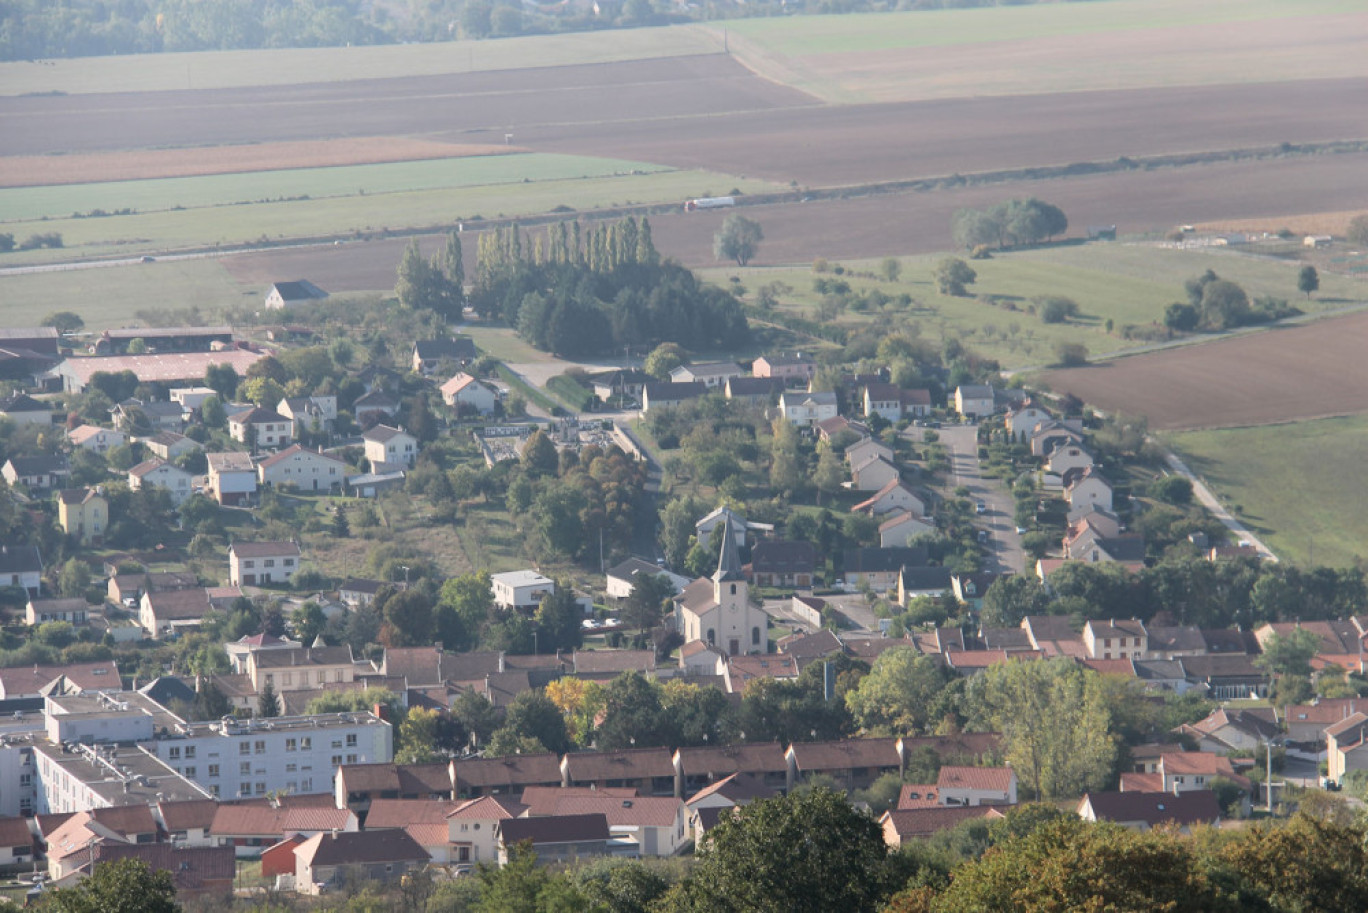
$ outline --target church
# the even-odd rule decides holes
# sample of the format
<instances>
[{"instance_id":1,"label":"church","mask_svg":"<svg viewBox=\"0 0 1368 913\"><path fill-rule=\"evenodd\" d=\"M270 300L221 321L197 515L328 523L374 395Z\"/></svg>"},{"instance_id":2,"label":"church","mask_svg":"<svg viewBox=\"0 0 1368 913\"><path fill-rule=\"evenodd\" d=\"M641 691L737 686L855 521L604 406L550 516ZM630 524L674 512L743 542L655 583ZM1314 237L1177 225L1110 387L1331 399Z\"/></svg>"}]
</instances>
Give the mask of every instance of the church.
<instances>
[{"instance_id":1,"label":"church","mask_svg":"<svg viewBox=\"0 0 1368 913\"><path fill-rule=\"evenodd\" d=\"M729 515L724 521L722 546L717 569L711 578L699 578L687 586L675 599L676 627L686 642L701 641L724 651L729 656L768 652L768 630L769 616L761 609L750 605L747 582L740 563L732 522Z\"/></svg>"}]
</instances>

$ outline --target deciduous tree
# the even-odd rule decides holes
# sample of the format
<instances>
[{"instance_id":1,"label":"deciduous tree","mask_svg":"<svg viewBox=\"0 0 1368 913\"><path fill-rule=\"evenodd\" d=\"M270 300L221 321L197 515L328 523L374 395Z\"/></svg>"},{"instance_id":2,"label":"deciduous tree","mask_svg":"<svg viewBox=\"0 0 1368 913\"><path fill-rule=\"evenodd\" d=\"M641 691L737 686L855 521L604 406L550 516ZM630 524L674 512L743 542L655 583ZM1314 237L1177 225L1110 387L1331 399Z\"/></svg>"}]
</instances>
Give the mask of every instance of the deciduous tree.
<instances>
[{"instance_id":1,"label":"deciduous tree","mask_svg":"<svg viewBox=\"0 0 1368 913\"><path fill-rule=\"evenodd\" d=\"M738 266L744 267L754 257L763 238L763 230L759 223L734 213L725 217L720 230L714 235L714 257L719 260L734 260Z\"/></svg>"}]
</instances>

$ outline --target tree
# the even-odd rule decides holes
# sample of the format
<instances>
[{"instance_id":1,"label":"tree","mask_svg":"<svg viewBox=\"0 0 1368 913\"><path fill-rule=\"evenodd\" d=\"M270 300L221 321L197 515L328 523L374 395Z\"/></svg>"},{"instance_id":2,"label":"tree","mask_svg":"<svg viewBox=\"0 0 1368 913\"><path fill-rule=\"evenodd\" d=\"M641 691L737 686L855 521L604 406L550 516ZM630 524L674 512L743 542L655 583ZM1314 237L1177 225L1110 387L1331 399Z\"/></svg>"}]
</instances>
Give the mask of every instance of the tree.
<instances>
[{"instance_id":1,"label":"tree","mask_svg":"<svg viewBox=\"0 0 1368 913\"><path fill-rule=\"evenodd\" d=\"M453 232L448 235L447 242L442 261L442 269L460 306L464 307L465 299L465 272L463 258L463 250L459 234Z\"/></svg>"},{"instance_id":2,"label":"tree","mask_svg":"<svg viewBox=\"0 0 1368 913\"><path fill-rule=\"evenodd\" d=\"M311 645L322 632L327 624L327 619L320 606L314 600L308 600L294 612L291 619L297 636L304 645Z\"/></svg>"},{"instance_id":3,"label":"tree","mask_svg":"<svg viewBox=\"0 0 1368 913\"><path fill-rule=\"evenodd\" d=\"M73 557L69 559L62 567L58 581L58 589L63 596L72 597L83 596L90 586L91 580L90 568L85 562Z\"/></svg>"},{"instance_id":4,"label":"tree","mask_svg":"<svg viewBox=\"0 0 1368 913\"><path fill-rule=\"evenodd\" d=\"M1060 342L1055 345L1055 353L1058 364L1063 367L1077 367L1087 364L1089 356L1089 350L1084 344L1073 342Z\"/></svg>"},{"instance_id":5,"label":"tree","mask_svg":"<svg viewBox=\"0 0 1368 913\"><path fill-rule=\"evenodd\" d=\"M239 376L233 365L221 365L211 364L206 370L204 385L214 390L220 402L231 400L240 382Z\"/></svg>"},{"instance_id":6,"label":"tree","mask_svg":"<svg viewBox=\"0 0 1368 913\"><path fill-rule=\"evenodd\" d=\"M610 682L603 694L604 705L601 723L596 734L598 746L605 750L618 750L633 747L647 747L673 744L677 740L675 720L663 708L661 686L636 672L622 673Z\"/></svg>"},{"instance_id":7,"label":"tree","mask_svg":"<svg viewBox=\"0 0 1368 913\"><path fill-rule=\"evenodd\" d=\"M1036 576L1014 575L999 576L984 594L981 618L984 627L1019 627L1023 618L1029 615L1048 614L1050 597Z\"/></svg>"},{"instance_id":8,"label":"tree","mask_svg":"<svg viewBox=\"0 0 1368 913\"><path fill-rule=\"evenodd\" d=\"M819 453L817 465L813 477L813 482L819 492L829 495L839 491L844 477L842 463L831 447L823 447Z\"/></svg>"},{"instance_id":9,"label":"tree","mask_svg":"<svg viewBox=\"0 0 1368 913\"><path fill-rule=\"evenodd\" d=\"M56 328L60 334L66 334L78 332L85 327L83 319L73 311L58 311L44 317L40 326Z\"/></svg>"},{"instance_id":10,"label":"tree","mask_svg":"<svg viewBox=\"0 0 1368 913\"><path fill-rule=\"evenodd\" d=\"M540 429L530 435L522 450L521 463L528 473L534 476L555 476L559 463L555 445L545 433Z\"/></svg>"},{"instance_id":11,"label":"tree","mask_svg":"<svg viewBox=\"0 0 1368 913\"><path fill-rule=\"evenodd\" d=\"M688 363L687 352L679 345L672 342L664 342L659 345L648 354L643 364L644 371L662 382L669 382L671 372L676 368Z\"/></svg>"},{"instance_id":12,"label":"tree","mask_svg":"<svg viewBox=\"0 0 1368 913\"><path fill-rule=\"evenodd\" d=\"M1079 314L1079 308L1076 302L1068 297L1048 295L1038 297L1033 300L1042 321L1050 324L1063 323Z\"/></svg>"},{"instance_id":13,"label":"tree","mask_svg":"<svg viewBox=\"0 0 1368 913\"><path fill-rule=\"evenodd\" d=\"M931 720L928 714L949 679L949 675L943 665L930 656L921 654L912 648L898 647L882 653L857 688L847 693L846 702L856 722L866 731L883 735L913 735L926 731Z\"/></svg>"},{"instance_id":14,"label":"tree","mask_svg":"<svg viewBox=\"0 0 1368 913\"><path fill-rule=\"evenodd\" d=\"M1110 716L1094 674L1081 669L1069 658L1046 661L1001 663L991 666L971 683L969 696L985 722L1004 735L1006 757L1026 786L1046 801L1078 795L1087 790L1102 788L1111 772L1117 748L1109 735Z\"/></svg>"},{"instance_id":15,"label":"tree","mask_svg":"<svg viewBox=\"0 0 1368 913\"><path fill-rule=\"evenodd\" d=\"M1258 824L1240 839L1226 845L1219 858L1236 873L1246 887L1268 902L1264 909L1312 913L1316 911L1361 910L1368 908L1368 852L1365 847L1363 827L1313 817L1299 812L1286 824Z\"/></svg>"},{"instance_id":16,"label":"tree","mask_svg":"<svg viewBox=\"0 0 1368 913\"><path fill-rule=\"evenodd\" d=\"M1170 329L1180 332L1188 332L1196 328L1200 321L1200 313L1194 305L1181 302L1173 302L1166 308L1164 319L1164 324Z\"/></svg>"},{"instance_id":17,"label":"tree","mask_svg":"<svg viewBox=\"0 0 1368 913\"><path fill-rule=\"evenodd\" d=\"M1368 245L1368 214L1364 214L1357 216L1351 220L1347 228L1346 235L1346 239L1352 243L1358 245Z\"/></svg>"},{"instance_id":18,"label":"tree","mask_svg":"<svg viewBox=\"0 0 1368 913\"><path fill-rule=\"evenodd\" d=\"M1304 293L1309 300L1312 293L1316 292L1320 286L1320 282L1317 270L1313 265L1306 265L1299 271L1298 278L1298 290Z\"/></svg>"},{"instance_id":19,"label":"tree","mask_svg":"<svg viewBox=\"0 0 1368 913\"><path fill-rule=\"evenodd\" d=\"M433 639L433 603L422 586L415 586L393 594L384 603L382 610L387 628L389 646L419 646L431 644Z\"/></svg>"},{"instance_id":20,"label":"tree","mask_svg":"<svg viewBox=\"0 0 1368 913\"><path fill-rule=\"evenodd\" d=\"M534 739L548 751L559 754L569 750L570 745L563 716L554 703L541 691L529 690L518 693L508 707L504 727L522 737Z\"/></svg>"},{"instance_id":21,"label":"tree","mask_svg":"<svg viewBox=\"0 0 1368 913\"><path fill-rule=\"evenodd\" d=\"M719 913L866 913L874 910L884 895L889 863L879 827L868 814L854 809L842 795L823 788L799 794L753 802L722 818L700 850L692 874L668 893L660 907L666 911L715 911Z\"/></svg>"},{"instance_id":22,"label":"tree","mask_svg":"<svg viewBox=\"0 0 1368 913\"><path fill-rule=\"evenodd\" d=\"M570 580L557 580L555 591L543 597L535 615L539 639L534 642L535 648L550 653L563 649L573 649L582 643L583 628L581 624L584 614L577 602Z\"/></svg>"},{"instance_id":23,"label":"tree","mask_svg":"<svg viewBox=\"0 0 1368 913\"><path fill-rule=\"evenodd\" d=\"M1148 492L1151 497L1168 504L1183 506L1190 504L1193 496L1193 487L1191 482L1187 477L1175 474L1161 477L1149 485Z\"/></svg>"},{"instance_id":24,"label":"tree","mask_svg":"<svg viewBox=\"0 0 1368 913\"><path fill-rule=\"evenodd\" d=\"M1309 630L1298 627L1285 634L1274 633L1264 642L1262 654L1253 661L1259 667L1277 676L1309 676L1311 672L1311 660L1321 648L1320 638Z\"/></svg>"},{"instance_id":25,"label":"tree","mask_svg":"<svg viewBox=\"0 0 1368 913\"><path fill-rule=\"evenodd\" d=\"M667 603L675 593L673 583L663 574L642 574L634 575L632 592L622 607L621 615L625 623L637 629L644 634L647 630L659 624Z\"/></svg>"},{"instance_id":26,"label":"tree","mask_svg":"<svg viewBox=\"0 0 1368 913\"><path fill-rule=\"evenodd\" d=\"M260 718L273 718L281 715L281 707L279 699L272 682L268 680L259 695L257 713Z\"/></svg>"},{"instance_id":27,"label":"tree","mask_svg":"<svg viewBox=\"0 0 1368 913\"><path fill-rule=\"evenodd\" d=\"M93 874L73 887L54 889L44 895L38 908L45 913L179 913L181 907L176 901L176 892L171 873L164 870L154 872L141 860L128 858L96 864Z\"/></svg>"},{"instance_id":28,"label":"tree","mask_svg":"<svg viewBox=\"0 0 1368 913\"><path fill-rule=\"evenodd\" d=\"M720 229L714 236L714 257L719 260L734 260L738 266L744 267L754 257L763 238L763 232L760 224L737 214L731 214L726 217Z\"/></svg>"},{"instance_id":29,"label":"tree","mask_svg":"<svg viewBox=\"0 0 1368 913\"><path fill-rule=\"evenodd\" d=\"M276 381L268 377L258 377L244 380L239 387L238 396L242 399L264 408L273 409L285 395L284 388Z\"/></svg>"},{"instance_id":30,"label":"tree","mask_svg":"<svg viewBox=\"0 0 1368 913\"><path fill-rule=\"evenodd\" d=\"M966 295L966 286L975 282L978 274L964 261L957 258L945 258L938 263L935 272L935 276L940 294L960 297Z\"/></svg>"},{"instance_id":31,"label":"tree","mask_svg":"<svg viewBox=\"0 0 1368 913\"><path fill-rule=\"evenodd\" d=\"M395 294L401 306L414 310L429 309L448 320L460 321L462 314L461 297L450 280L435 260L430 261L423 258L415 238L406 249L399 266Z\"/></svg>"}]
</instances>

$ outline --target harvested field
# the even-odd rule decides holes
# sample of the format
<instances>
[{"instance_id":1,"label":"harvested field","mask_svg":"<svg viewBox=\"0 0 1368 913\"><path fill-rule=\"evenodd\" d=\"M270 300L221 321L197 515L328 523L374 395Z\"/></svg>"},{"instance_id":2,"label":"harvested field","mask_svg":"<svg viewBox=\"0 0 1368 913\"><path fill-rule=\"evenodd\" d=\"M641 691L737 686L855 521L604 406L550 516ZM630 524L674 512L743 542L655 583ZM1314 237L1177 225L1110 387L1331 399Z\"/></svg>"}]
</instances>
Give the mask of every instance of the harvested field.
<instances>
[{"instance_id":1,"label":"harvested field","mask_svg":"<svg viewBox=\"0 0 1368 913\"><path fill-rule=\"evenodd\" d=\"M428 160L508 154L527 150L500 144L456 144L398 137L360 137L349 139L286 142L169 149L127 150L112 152L0 157L0 187L42 186L196 176Z\"/></svg>"},{"instance_id":2,"label":"harvested field","mask_svg":"<svg viewBox=\"0 0 1368 913\"><path fill-rule=\"evenodd\" d=\"M1194 227L1200 232L1276 233L1284 228L1298 235L1330 235L1343 237L1351 220L1360 215L1368 214L1368 210L1356 209L1355 210L1281 215L1266 218L1222 220L1217 222L1201 222Z\"/></svg>"},{"instance_id":3,"label":"harvested field","mask_svg":"<svg viewBox=\"0 0 1368 913\"><path fill-rule=\"evenodd\" d=\"M1045 372L1039 379L1056 393L1070 392L1101 409L1146 416L1152 428L1166 430L1239 427L1368 413L1368 400L1362 393L1368 377L1362 342L1368 331L1368 314L1360 313L1301 326L1276 328L1208 344L1156 352L1074 370Z\"/></svg>"}]
</instances>

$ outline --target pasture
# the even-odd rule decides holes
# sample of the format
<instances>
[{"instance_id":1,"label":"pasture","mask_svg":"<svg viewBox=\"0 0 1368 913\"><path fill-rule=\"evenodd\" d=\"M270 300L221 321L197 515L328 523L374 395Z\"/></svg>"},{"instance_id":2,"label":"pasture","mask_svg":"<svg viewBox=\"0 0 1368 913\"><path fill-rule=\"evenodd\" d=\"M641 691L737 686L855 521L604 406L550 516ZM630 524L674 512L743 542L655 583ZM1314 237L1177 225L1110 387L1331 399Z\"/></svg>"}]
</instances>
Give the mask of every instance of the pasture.
<instances>
[{"instance_id":1,"label":"pasture","mask_svg":"<svg viewBox=\"0 0 1368 913\"><path fill-rule=\"evenodd\" d=\"M1357 481L1361 474L1362 455L1368 448L1368 418L1362 415L1285 424L1161 435L1161 439L1179 453L1202 476L1227 506L1239 505L1241 518L1283 559L1297 562L1344 566L1368 554L1368 504Z\"/></svg>"}]
</instances>

